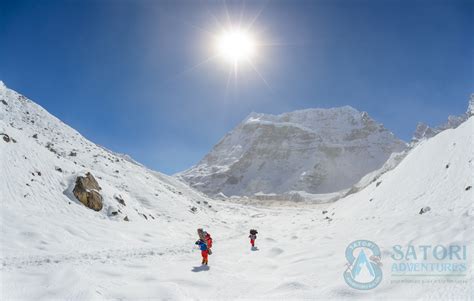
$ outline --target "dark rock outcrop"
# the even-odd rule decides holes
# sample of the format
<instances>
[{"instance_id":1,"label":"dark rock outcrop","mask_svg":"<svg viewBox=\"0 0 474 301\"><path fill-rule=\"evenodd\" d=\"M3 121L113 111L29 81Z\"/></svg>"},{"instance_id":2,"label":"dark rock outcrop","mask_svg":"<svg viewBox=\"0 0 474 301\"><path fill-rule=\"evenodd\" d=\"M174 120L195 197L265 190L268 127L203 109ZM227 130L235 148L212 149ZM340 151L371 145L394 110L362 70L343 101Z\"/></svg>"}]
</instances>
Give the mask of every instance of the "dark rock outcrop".
<instances>
[{"instance_id":1,"label":"dark rock outcrop","mask_svg":"<svg viewBox=\"0 0 474 301\"><path fill-rule=\"evenodd\" d=\"M121 195L114 195L114 199L120 204L124 206L126 206L126 204L124 200Z\"/></svg>"},{"instance_id":2,"label":"dark rock outcrop","mask_svg":"<svg viewBox=\"0 0 474 301\"><path fill-rule=\"evenodd\" d=\"M3 136L3 140L8 143L9 143L11 139L10 139L9 135L2 133L0 133L0 136Z\"/></svg>"},{"instance_id":3,"label":"dark rock outcrop","mask_svg":"<svg viewBox=\"0 0 474 301\"><path fill-rule=\"evenodd\" d=\"M73 190L74 196L83 204L87 207L96 211L100 211L103 207L103 198L99 192L101 189L98 183L91 173L88 172L85 177L79 176L76 180L76 184Z\"/></svg>"},{"instance_id":4,"label":"dark rock outcrop","mask_svg":"<svg viewBox=\"0 0 474 301\"><path fill-rule=\"evenodd\" d=\"M432 209L428 206L421 208L420 212L419 213L420 215L426 213L430 211Z\"/></svg>"}]
</instances>

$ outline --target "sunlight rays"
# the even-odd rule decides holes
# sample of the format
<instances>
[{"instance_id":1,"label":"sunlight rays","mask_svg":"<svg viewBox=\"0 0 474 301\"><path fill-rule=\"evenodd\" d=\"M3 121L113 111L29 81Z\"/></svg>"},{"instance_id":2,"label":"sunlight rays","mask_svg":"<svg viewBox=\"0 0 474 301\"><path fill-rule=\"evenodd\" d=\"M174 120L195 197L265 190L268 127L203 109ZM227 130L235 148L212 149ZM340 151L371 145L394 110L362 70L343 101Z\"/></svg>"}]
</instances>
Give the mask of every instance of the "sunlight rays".
<instances>
[{"instance_id":1,"label":"sunlight rays","mask_svg":"<svg viewBox=\"0 0 474 301\"><path fill-rule=\"evenodd\" d=\"M236 22L234 23L227 4L224 0L222 19L217 16L207 7L206 12L210 17L211 23L213 23L212 29L206 28L192 23L188 20L180 20L185 24L205 34L208 38L208 55L198 62L190 67L180 72L174 78L178 78L186 74L199 70L199 69L212 63L221 66L221 68L228 69L226 76L224 76L226 95L232 83L236 90L239 77L249 76L248 72L254 73L257 79L263 83L268 90L272 92L271 86L258 67L258 62L268 58L268 54L265 53L265 48L283 45L283 43L279 43L269 42L262 39L263 35L254 28L257 21L263 12L266 4L259 8L254 15L249 18L245 18L246 12L245 2L242 3L236 14Z\"/></svg>"},{"instance_id":2,"label":"sunlight rays","mask_svg":"<svg viewBox=\"0 0 474 301\"><path fill-rule=\"evenodd\" d=\"M213 36L213 56L221 58L221 63L228 64L229 71L227 76L226 91L228 91L231 80L236 87L239 76L244 76L243 71L247 68L256 74L259 80L261 80L269 91L272 91L271 86L256 66L256 61L264 56L265 47L274 47L276 44L265 42L261 40L261 36L253 28L256 22L262 13L266 4L258 9L257 13L252 16L249 22L245 22L244 18L245 12L245 2L242 2L238 15L238 19L236 23L233 22L226 1L224 5L225 12L224 16L225 20L225 26L209 9L208 12L216 23L216 32ZM243 74L239 74L241 69Z\"/></svg>"}]
</instances>

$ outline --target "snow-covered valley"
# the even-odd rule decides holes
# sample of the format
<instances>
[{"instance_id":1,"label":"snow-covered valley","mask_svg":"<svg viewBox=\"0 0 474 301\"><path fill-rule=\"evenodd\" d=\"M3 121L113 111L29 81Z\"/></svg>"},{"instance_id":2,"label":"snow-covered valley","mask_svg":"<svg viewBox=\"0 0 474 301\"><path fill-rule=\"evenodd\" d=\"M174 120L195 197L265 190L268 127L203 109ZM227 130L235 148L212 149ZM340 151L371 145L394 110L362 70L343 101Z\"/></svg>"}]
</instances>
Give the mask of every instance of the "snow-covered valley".
<instances>
[{"instance_id":1,"label":"snow-covered valley","mask_svg":"<svg viewBox=\"0 0 474 301\"><path fill-rule=\"evenodd\" d=\"M28 300L173 299L350 299L354 298L389 299L470 299L473 294L472 274L474 147L473 142L474 118L470 118L454 129L446 129L430 139L421 140L390 168L363 179L365 184L337 202L327 204L270 202L211 199L175 178L150 170L127 157L107 150L91 142L31 101L0 84L0 135L0 163L1 239L0 293L3 300ZM408 246L467 245L467 269L463 276L431 275L419 281L408 273L405 277L393 274L393 245ZM343 276L347 263L345 252L350 243L360 239L372 240L380 247L383 279L379 286L369 291L357 290L347 285ZM84 176L88 171L97 179L103 199L103 208L97 212L86 207L72 193L77 176ZM206 228L214 238L213 254L209 258L209 267L200 266L200 253L194 244L198 227ZM251 250L247 236L250 228L258 228L257 250Z\"/></svg>"}]
</instances>

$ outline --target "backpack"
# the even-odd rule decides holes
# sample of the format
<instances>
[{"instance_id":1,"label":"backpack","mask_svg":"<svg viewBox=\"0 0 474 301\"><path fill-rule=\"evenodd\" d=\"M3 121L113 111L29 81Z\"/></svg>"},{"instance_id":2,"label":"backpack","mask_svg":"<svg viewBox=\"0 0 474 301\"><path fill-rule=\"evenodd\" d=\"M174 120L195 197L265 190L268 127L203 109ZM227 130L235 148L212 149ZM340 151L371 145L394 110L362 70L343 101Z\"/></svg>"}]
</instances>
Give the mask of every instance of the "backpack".
<instances>
[{"instance_id":1,"label":"backpack","mask_svg":"<svg viewBox=\"0 0 474 301\"><path fill-rule=\"evenodd\" d=\"M213 240L209 233L206 232L205 239L206 244L208 248L209 254L210 256L212 253L212 251L211 251Z\"/></svg>"},{"instance_id":2,"label":"backpack","mask_svg":"<svg viewBox=\"0 0 474 301\"><path fill-rule=\"evenodd\" d=\"M211 247L212 249L212 242L213 242L212 238L209 233L206 232L206 234L204 240L210 249Z\"/></svg>"}]
</instances>

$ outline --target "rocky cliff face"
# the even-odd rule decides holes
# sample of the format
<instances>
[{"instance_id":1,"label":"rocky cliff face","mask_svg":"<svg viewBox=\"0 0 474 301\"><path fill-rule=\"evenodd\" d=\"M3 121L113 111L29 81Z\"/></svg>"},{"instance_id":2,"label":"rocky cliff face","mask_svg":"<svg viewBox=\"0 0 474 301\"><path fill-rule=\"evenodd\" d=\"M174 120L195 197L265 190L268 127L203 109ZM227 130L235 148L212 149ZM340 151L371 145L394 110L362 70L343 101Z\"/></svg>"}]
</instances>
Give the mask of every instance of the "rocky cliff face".
<instances>
[{"instance_id":1,"label":"rocky cliff face","mask_svg":"<svg viewBox=\"0 0 474 301\"><path fill-rule=\"evenodd\" d=\"M403 150L407 145L397 138L380 124L376 123L366 112L360 112L349 106L329 109L310 109L275 115L252 113L246 119L230 132L195 166L177 175L194 187L210 195L215 195L221 192L227 195L252 195L256 193L282 193L290 191L305 191L311 193L325 193L337 191L351 186L367 173L380 167L392 153Z\"/></svg>"}]
</instances>

